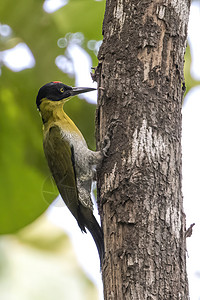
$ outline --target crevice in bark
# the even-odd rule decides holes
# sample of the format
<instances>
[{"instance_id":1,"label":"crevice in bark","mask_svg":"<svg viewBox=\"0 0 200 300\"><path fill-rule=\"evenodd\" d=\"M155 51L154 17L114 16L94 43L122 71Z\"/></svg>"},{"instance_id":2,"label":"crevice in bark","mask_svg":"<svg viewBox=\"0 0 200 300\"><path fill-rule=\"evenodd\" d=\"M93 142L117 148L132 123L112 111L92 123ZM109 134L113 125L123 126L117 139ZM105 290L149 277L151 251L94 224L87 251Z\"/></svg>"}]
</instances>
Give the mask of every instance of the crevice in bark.
<instances>
[{"instance_id":1,"label":"crevice in bark","mask_svg":"<svg viewBox=\"0 0 200 300\"><path fill-rule=\"evenodd\" d=\"M106 299L188 299L188 288L185 257L185 217L183 210L181 183L181 115L184 53L186 44L188 20L190 1L184 0L129 1L123 0L107 0L105 16L103 26L104 39L99 54L99 65L96 71L97 82L100 88L98 100L97 119L97 140L102 141L109 125L113 121L118 120L111 136L111 145L108 155L98 172L98 199L104 232L106 253L103 268L104 294Z\"/></svg>"}]
</instances>

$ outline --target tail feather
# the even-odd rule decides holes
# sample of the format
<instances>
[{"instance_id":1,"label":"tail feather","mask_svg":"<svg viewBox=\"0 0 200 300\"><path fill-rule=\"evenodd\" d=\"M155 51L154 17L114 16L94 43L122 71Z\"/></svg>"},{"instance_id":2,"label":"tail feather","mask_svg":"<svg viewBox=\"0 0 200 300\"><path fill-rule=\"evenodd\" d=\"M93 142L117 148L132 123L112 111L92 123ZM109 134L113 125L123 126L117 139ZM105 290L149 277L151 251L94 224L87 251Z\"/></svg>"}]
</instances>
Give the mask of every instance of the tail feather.
<instances>
[{"instance_id":1,"label":"tail feather","mask_svg":"<svg viewBox=\"0 0 200 300\"><path fill-rule=\"evenodd\" d=\"M102 264L105 250L104 249L104 242L103 231L102 229L98 223L91 210L91 209L81 206L78 216L78 224L82 231L86 232L85 228L87 228L90 232L95 242L99 255L100 261L101 266Z\"/></svg>"},{"instance_id":2,"label":"tail feather","mask_svg":"<svg viewBox=\"0 0 200 300\"><path fill-rule=\"evenodd\" d=\"M104 248L104 240L102 228L99 225L94 216L93 217L93 221L90 225L86 226L90 232L95 242L99 255L101 266L103 261L105 251Z\"/></svg>"}]
</instances>

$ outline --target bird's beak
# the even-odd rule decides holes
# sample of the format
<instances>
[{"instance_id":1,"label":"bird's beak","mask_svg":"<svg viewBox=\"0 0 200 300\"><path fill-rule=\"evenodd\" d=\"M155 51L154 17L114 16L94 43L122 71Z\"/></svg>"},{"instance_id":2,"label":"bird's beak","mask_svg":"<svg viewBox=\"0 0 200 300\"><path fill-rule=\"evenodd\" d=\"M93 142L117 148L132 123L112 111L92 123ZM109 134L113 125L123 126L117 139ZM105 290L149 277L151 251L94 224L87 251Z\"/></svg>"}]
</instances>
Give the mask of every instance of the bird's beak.
<instances>
[{"instance_id":1,"label":"bird's beak","mask_svg":"<svg viewBox=\"0 0 200 300\"><path fill-rule=\"evenodd\" d=\"M72 87L72 90L70 90L70 95L73 96L83 93L84 93L96 90L95 88L80 87Z\"/></svg>"}]
</instances>

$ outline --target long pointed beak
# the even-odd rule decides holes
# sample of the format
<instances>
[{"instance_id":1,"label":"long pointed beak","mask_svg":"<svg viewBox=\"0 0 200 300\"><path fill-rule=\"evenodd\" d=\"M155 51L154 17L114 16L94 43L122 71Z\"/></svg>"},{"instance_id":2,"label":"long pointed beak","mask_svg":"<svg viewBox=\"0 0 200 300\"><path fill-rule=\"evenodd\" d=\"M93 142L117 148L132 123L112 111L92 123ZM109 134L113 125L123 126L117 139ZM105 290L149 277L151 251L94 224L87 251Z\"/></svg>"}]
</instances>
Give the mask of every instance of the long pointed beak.
<instances>
[{"instance_id":1,"label":"long pointed beak","mask_svg":"<svg viewBox=\"0 0 200 300\"><path fill-rule=\"evenodd\" d=\"M70 90L70 95L73 96L83 93L84 93L96 90L95 88L80 87L72 87L72 90Z\"/></svg>"}]
</instances>

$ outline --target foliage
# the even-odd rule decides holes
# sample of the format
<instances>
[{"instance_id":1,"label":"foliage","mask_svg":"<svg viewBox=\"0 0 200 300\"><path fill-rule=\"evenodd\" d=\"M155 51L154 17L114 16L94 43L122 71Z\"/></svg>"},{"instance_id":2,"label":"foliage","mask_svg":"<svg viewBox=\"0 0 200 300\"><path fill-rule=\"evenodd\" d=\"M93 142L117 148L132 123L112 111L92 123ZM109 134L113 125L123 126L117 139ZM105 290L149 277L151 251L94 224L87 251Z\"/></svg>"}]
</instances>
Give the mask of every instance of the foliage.
<instances>
[{"instance_id":1,"label":"foliage","mask_svg":"<svg viewBox=\"0 0 200 300\"><path fill-rule=\"evenodd\" d=\"M186 92L187 94L189 90L194 87L200 84L200 81L195 80L191 75L190 68L191 70L191 63L192 57L191 59L190 47L188 43L186 50L185 56L184 73L185 80L186 86Z\"/></svg>"},{"instance_id":2,"label":"foliage","mask_svg":"<svg viewBox=\"0 0 200 300\"><path fill-rule=\"evenodd\" d=\"M64 55L64 49L57 46L57 40L70 32L83 32L85 39L82 46L86 46L88 40L101 40L101 30L104 8L104 1L82 0L70 0L66 6L51 14L46 13L43 9L43 1L25 0L14 1L8 0L2 2L0 8L1 23L10 25L13 34L7 39L1 39L0 43L1 51L10 48L21 42L26 43L33 53L36 63L34 68L24 70L20 72L13 72L2 65L0 83L0 128L1 132L0 151L0 230L0 234L14 232L28 224L38 217L48 207L49 203L45 201L42 191L43 185L50 174L44 158L42 144L41 119L36 109L35 100L38 89L45 83L54 80L60 80L72 86L74 79L67 77L55 64L55 60L58 55ZM67 107L69 114L80 128L89 143L89 146L94 147L95 143L91 136L94 136L94 118L95 106L81 100L77 99L70 102ZM93 60L93 65L97 65L97 60L92 50L88 50Z\"/></svg>"}]
</instances>

